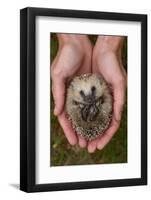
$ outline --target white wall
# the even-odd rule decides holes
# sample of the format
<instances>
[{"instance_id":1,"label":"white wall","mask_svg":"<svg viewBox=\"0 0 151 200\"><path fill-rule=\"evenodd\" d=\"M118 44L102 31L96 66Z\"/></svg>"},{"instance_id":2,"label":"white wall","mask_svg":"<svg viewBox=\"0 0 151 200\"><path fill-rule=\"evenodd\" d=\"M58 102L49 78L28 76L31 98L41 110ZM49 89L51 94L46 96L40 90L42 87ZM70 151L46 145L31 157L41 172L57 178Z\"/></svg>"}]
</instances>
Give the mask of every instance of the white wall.
<instances>
[{"instance_id":1,"label":"white wall","mask_svg":"<svg viewBox=\"0 0 151 200\"><path fill-rule=\"evenodd\" d=\"M150 155L151 149L151 142L148 143L149 154L148 158L149 162L149 186L130 187L118 188L103 189L61 192L29 194L24 193L18 190L19 178L19 9L29 6L54 8L75 9L106 11L120 12L139 13L148 14L148 20L150 24L150 16L151 5L149 4L150 0L145 0L137 1L127 0L123 1L119 0L107 0L103 1L99 0L76 1L68 0L47 0L43 1L37 0L38 1L28 0L25 1L21 0L6 0L0 2L0 75L0 136L1 134L0 143L0 199L51 199L80 199L84 198L90 199L94 198L105 199L120 199L124 200L138 198L147 200L151 194L151 189L150 185L151 181L151 175L150 171L151 163ZM151 27L149 23L149 31L148 35L151 35ZM151 141L151 137L149 132L148 141ZM149 37L148 44L151 44L151 41ZM151 64L149 59L148 67ZM150 77L148 82L151 84ZM147 73L150 74L150 68ZM149 55L150 53L150 45L149 46ZM151 118L150 114L148 122Z\"/></svg>"}]
</instances>

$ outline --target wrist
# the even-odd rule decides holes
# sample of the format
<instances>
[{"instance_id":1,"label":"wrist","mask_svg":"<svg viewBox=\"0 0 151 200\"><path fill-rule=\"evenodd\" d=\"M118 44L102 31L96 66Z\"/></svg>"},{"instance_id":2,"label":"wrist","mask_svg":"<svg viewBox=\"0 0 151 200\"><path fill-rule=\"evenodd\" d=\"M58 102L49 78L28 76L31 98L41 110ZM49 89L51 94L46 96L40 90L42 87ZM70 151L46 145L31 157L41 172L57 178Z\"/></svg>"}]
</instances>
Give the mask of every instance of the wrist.
<instances>
[{"instance_id":1,"label":"wrist","mask_svg":"<svg viewBox=\"0 0 151 200\"><path fill-rule=\"evenodd\" d=\"M59 42L59 46L62 46L68 44L80 45L83 46L87 44L88 42L88 37L86 35L74 34L59 34L61 33L57 34L57 37Z\"/></svg>"},{"instance_id":2,"label":"wrist","mask_svg":"<svg viewBox=\"0 0 151 200\"><path fill-rule=\"evenodd\" d=\"M78 55L85 57L91 57L92 51L92 45L87 35L77 34L57 34L57 36L59 43L59 48L60 50L67 49L71 49L75 51L73 52L77 52Z\"/></svg>"},{"instance_id":3,"label":"wrist","mask_svg":"<svg viewBox=\"0 0 151 200\"><path fill-rule=\"evenodd\" d=\"M97 48L99 48L99 52L102 53L112 52L113 53L120 54L123 46L123 42L124 38L123 36L98 36L96 44Z\"/></svg>"}]
</instances>

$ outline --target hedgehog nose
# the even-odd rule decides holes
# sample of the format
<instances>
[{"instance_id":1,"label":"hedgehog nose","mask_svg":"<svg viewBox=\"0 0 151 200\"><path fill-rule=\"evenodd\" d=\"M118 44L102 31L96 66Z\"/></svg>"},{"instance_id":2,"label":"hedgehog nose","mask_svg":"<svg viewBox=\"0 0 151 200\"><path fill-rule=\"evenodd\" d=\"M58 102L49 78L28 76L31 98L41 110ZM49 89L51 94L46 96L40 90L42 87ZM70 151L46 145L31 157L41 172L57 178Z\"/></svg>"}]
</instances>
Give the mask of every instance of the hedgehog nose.
<instances>
[{"instance_id":1,"label":"hedgehog nose","mask_svg":"<svg viewBox=\"0 0 151 200\"><path fill-rule=\"evenodd\" d=\"M99 112L98 108L94 105L93 104L90 108L89 115L89 120L91 121L95 121L96 117L97 117Z\"/></svg>"},{"instance_id":2,"label":"hedgehog nose","mask_svg":"<svg viewBox=\"0 0 151 200\"><path fill-rule=\"evenodd\" d=\"M83 120L88 122L93 121L95 121L97 116L98 116L99 111L97 107L96 106L92 104L93 105L88 105L83 108L81 114L82 114L82 118Z\"/></svg>"}]
</instances>

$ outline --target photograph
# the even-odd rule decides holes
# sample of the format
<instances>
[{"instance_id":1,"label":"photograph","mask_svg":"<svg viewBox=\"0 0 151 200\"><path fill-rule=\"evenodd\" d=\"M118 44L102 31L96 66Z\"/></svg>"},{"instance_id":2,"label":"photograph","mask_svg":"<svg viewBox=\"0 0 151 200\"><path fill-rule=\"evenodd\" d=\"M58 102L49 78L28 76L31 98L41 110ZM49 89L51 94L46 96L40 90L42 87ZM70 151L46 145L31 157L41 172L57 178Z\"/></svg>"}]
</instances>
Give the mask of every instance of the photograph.
<instances>
[{"instance_id":1,"label":"photograph","mask_svg":"<svg viewBox=\"0 0 151 200\"><path fill-rule=\"evenodd\" d=\"M125 36L75 34L59 33L50 33L50 50L51 92L50 105L51 105L50 116L50 131L51 129L50 136L51 143L50 150L50 166L83 165L94 164L127 163L127 157L127 100L127 37Z\"/></svg>"},{"instance_id":2,"label":"photograph","mask_svg":"<svg viewBox=\"0 0 151 200\"><path fill-rule=\"evenodd\" d=\"M113 187L117 187L147 184L147 64L147 15L136 14L89 11L83 10L75 10L40 8L29 8L21 9L20 22L20 89L21 93L20 98L20 172L20 189L27 192L34 192Z\"/></svg>"},{"instance_id":3,"label":"photograph","mask_svg":"<svg viewBox=\"0 0 151 200\"><path fill-rule=\"evenodd\" d=\"M148 65L150 57L148 52L151 41L149 37L151 32L151 23L148 23L151 18L151 1L134 1L130 0L122 1L77 1L66 0L44 1L25 1L21 0L11 1L1 1L0 12L1 18L0 45L1 51L0 66L0 92L1 136L0 145L1 151L0 200L14 200L88 200L92 199L117 200L141 199L146 200L151 199L151 175L148 171L151 161L147 156L151 151L149 128L148 116L151 120L151 112L148 112L150 99L149 88L151 81Z\"/></svg>"}]
</instances>

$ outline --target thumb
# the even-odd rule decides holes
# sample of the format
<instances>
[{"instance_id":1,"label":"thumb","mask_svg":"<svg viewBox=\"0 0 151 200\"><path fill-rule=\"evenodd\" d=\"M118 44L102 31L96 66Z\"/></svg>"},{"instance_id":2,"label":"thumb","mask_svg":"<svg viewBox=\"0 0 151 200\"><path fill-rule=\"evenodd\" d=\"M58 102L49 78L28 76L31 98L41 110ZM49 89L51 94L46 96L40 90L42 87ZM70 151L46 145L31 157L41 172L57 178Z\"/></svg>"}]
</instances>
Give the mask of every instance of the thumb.
<instances>
[{"instance_id":1,"label":"thumb","mask_svg":"<svg viewBox=\"0 0 151 200\"><path fill-rule=\"evenodd\" d=\"M121 116L123 108L125 95L125 87L123 85L119 84L120 85L116 85L114 88L113 92L114 100L114 104L113 106L115 119L116 121L120 121L121 120Z\"/></svg>"},{"instance_id":2,"label":"thumb","mask_svg":"<svg viewBox=\"0 0 151 200\"><path fill-rule=\"evenodd\" d=\"M55 103L54 114L54 115L58 115L61 114L62 111L64 106L65 96L65 81L63 79L57 78L53 80L52 86L52 90Z\"/></svg>"}]
</instances>

